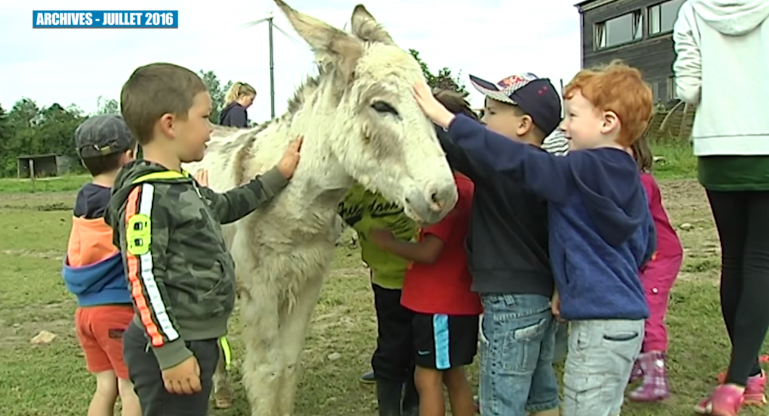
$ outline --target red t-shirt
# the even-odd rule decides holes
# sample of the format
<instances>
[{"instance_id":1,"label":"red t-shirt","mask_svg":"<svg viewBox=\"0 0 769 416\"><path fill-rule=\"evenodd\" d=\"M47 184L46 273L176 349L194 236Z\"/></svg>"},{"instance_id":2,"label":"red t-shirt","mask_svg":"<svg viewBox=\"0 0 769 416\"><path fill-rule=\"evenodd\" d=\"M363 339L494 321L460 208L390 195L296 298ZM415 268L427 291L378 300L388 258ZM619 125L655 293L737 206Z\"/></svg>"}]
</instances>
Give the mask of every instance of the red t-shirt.
<instances>
[{"instance_id":1,"label":"red t-shirt","mask_svg":"<svg viewBox=\"0 0 769 416\"><path fill-rule=\"evenodd\" d=\"M419 241L423 240L429 233L443 240L443 249L434 264L411 263L406 273L401 298L401 305L420 314L475 315L482 313L482 307L478 295L471 291L472 278L469 271L464 242L468 231L474 186L470 179L455 172L455 180L458 192L458 200L455 207L441 222L420 230Z\"/></svg>"}]
</instances>

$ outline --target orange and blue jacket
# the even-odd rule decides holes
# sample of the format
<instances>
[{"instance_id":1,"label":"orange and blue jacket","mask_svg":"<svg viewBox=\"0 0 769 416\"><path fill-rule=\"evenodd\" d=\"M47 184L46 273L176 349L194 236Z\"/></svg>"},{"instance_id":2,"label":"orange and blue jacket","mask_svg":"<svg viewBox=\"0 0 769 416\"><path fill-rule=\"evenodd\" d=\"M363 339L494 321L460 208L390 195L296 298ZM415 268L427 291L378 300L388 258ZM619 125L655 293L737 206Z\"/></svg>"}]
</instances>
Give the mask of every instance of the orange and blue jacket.
<instances>
[{"instance_id":1,"label":"orange and blue jacket","mask_svg":"<svg viewBox=\"0 0 769 416\"><path fill-rule=\"evenodd\" d=\"M118 249L113 243L113 230L105 221L103 215L109 201L110 189L88 183L80 190L76 201L67 251L63 266L62 275L69 291L76 295L79 306L89 306L122 304L131 305L131 298L125 273L122 258Z\"/></svg>"}]
</instances>

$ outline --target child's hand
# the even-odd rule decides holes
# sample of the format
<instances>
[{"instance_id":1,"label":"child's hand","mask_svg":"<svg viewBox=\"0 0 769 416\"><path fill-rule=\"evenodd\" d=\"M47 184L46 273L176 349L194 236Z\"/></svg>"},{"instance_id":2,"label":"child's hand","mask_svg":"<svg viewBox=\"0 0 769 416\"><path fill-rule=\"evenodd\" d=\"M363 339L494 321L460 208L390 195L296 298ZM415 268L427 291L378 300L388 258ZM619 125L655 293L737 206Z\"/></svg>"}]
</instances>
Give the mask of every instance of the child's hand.
<instances>
[{"instance_id":1,"label":"child's hand","mask_svg":"<svg viewBox=\"0 0 769 416\"><path fill-rule=\"evenodd\" d=\"M286 179L290 179L293 175L296 168L299 162L301 146L304 138L300 136L289 144L282 158L278 163L277 167L280 172Z\"/></svg>"},{"instance_id":2,"label":"child's hand","mask_svg":"<svg viewBox=\"0 0 769 416\"><path fill-rule=\"evenodd\" d=\"M414 96L417 102L427 116L429 118L435 123L444 128L448 128L455 115L449 111L439 102L435 98L429 89L429 87L424 82L420 82L414 85L413 90Z\"/></svg>"},{"instance_id":3,"label":"child's hand","mask_svg":"<svg viewBox=\"0 0 769 416\"><path fill-rule=\"evenodd\" d=\"M380 248L385 245L390 241L395 239L394 235L393 235L391 230L387 229L371 229L369 233L369 237L372 242Z\"/></svg>"},{"instance_id":4,"label":"child's hand","mask_svg":"<svg viewBox=\"0 0 769 416\"><path fill-rule=\"evenodd\" d=\"M199 169L194 175L195 180L202 186L208 187L208 173L206 169Z\"/></svg>"},{"instance_id":5,"label":"child's hand","mask_svg":"<svg viewBox=\"0 0 769 416\"><path fill-rule=\"evenodd\" d=\"M200 370L199 364L195 356L191 356L178 365L162 371L162 377L166 389L169 393L190 395L201 391Z\"/></svg>"},{"instance_id":6,"label":"child's hand","mask_svg":"<svg viewBox=\"0 0 769 416\"><path fill-rule=\"evenodd\" d=\"M557 290L555 290L552 297L551 302L551 311L556 320L557 321L562 323L566 322L565 320L560 317L560 299L559 294Z\"/></svg>"}]
</instances>

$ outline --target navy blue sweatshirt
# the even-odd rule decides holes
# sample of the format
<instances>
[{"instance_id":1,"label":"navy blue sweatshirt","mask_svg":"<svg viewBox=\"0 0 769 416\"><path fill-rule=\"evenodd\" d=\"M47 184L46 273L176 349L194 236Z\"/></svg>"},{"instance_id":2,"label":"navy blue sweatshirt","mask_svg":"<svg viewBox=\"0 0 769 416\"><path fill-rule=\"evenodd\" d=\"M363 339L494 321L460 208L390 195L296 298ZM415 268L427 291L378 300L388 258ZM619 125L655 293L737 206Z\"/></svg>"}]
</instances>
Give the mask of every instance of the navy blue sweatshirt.
<instances>
[{"instance_id":1,"label":"navy blue sweatshirt","mask_svg":"<svg viewBox=\"0 0 769 416\"><path fill-rule=\"evenodd\" d=\"M513 141L493 132L471 119L458 114L449 127L449 134L456 144L466 150L478 162L520 183L548 201L549 233L549 249L554 278L561 300L560 310L562 318L570 320L605 319L645 319L650 315L639 276L639 269L648 262L656 248L656 237L652 220L636 163L630 155L620 149L606 148L573 151L564 157L556 157L526 144Z\"/></svg>"},{"instance_id":2,"label":"navy blue sweatshirt","mask_svg":"<svg viewBox=\"0 0 769 416\"><path fill-rule=\"evenodd\" d=\"M554 284L548 253L548 241L547 206L546 201L523 186L488 167L475 161L469 153L453 142L452 138L441 128L436 126L437 135L451 167L470 178L476 187L473 196L470 223L466 243L469 269L473 278L472 289L479 294L533 294L548 297L552 296Z\"/></svg>"},{"instance_id":3,"label":"navy blue sweatshirt","mask_svg":"<svg viewBox=\"0 0 769 416\"><path fill-rule=\"evenodd\" d=\"M223 126L227 126L244 128L248 127L248 120L246 108L236 102L232 102L225 107L221 112L219 116L219 124Z\"/></svg>"}]
</instances>

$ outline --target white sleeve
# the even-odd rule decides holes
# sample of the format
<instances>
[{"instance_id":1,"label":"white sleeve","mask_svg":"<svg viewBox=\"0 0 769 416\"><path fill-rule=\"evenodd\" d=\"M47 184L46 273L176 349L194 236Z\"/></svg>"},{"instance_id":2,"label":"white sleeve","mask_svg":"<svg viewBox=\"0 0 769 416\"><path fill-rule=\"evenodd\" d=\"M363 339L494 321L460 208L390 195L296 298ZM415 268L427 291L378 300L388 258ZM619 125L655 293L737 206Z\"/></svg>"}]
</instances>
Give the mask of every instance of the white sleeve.
<instances>
[{"instance_id":1,"label":"white sleeve","mask_svg":"<svg viewBox=\"0 0 769 416\"><path fill-rule=\"evenodd\" d=\"M673 70L675 75L677 96L682 100L691 104L698 104L700 100L702 77L701 65L700 38L695 15L688 2L682 5L677 19L674 26L673 36L675 52L677 56L673 64Z\"/></svg>"}]
</instances>

